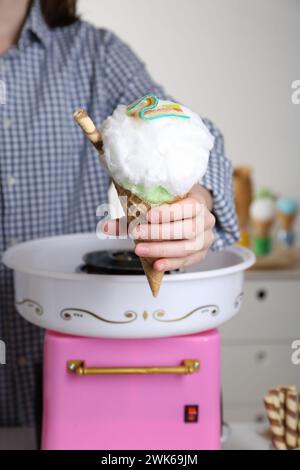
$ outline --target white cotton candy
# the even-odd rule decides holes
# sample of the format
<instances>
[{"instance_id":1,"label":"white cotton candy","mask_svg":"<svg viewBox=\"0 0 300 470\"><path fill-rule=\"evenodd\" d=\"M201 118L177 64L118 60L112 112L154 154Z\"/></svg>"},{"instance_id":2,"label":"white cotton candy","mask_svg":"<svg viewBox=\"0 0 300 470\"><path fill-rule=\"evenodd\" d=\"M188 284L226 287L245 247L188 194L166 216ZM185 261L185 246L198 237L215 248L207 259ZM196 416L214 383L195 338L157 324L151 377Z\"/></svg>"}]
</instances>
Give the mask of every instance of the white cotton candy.
<instances>
[{"instance_id":1,"label":"white cotton candy","mask_svg":"<svg viewBox=\"0 0 300 470\"><path fill-rule=\"evenodd\" d=\"M214 144L214 139L198 115L182 106L183 112L191 118L186 120L178 117L165 117L153 120L145 121L139 118L128 116L126 106L119 105L111 116L104 121L101 129L104 145L106 163L113 178L120 184L127 184L142 185L146 188L161 186L174 196L186 194L194 184L199 183L207 169L210 151ZM172 103L160 100L160 104Z\"/></svg>"},{"instance_id":2,"label":"white cotton candy","mask_svg":"<svg viewBox=\"0 0 300 470\"><path fill-rule=\"evenodd\" d=\"M264 221L268 221L272 220L275 216L276 210L276 206L274 200L270 198L260 198L253 201L250 208L250 213L251 217L253 220Z\"/></svg>"}]
</instances>

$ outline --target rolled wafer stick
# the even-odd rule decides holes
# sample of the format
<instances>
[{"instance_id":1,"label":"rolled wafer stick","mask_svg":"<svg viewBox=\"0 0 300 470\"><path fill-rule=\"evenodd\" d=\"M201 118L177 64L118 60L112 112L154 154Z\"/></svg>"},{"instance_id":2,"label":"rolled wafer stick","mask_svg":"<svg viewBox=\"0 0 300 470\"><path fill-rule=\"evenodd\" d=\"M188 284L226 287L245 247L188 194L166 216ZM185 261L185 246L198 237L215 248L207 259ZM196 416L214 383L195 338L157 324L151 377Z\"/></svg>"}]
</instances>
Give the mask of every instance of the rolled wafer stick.
<instances>
[{"instance_id":1,"label":"rolled wafer stick","mask_svg":"<svg viewBox=\"0 0 300 470\"><path fill-rule=\"evenodd\" d=\"M280 405L280 418L283 423L284 423L285 417L286 396L286 394L284 388L285 387L274 387L276 388L272 388L269 392L269 396L270 395L277 397L278 397Z\"/></svg>"},{"instance_id":2,"label":"rolled wafer stick","mask_svg":"<svg viewBox=\"0 0 300 470\"><path fill-rule=\"evenodd\" d=\"M98 152L102 163L105 167L107 166L105 161L103 147L103 142L102 137L100 131L96 127L94 123L85 110L81 109L74 112L74 118L83 131L94 146Z\"/></svg>"},{"instance_id":3,"label":"rolled wafer stick","mask_svg":"<svg viewBox=\"0 0 300 470\"><path fill-rule=\"evenodd\" d=\"M287 446L285 440L285 432L283 423L280 417L280 403L279 396L275 394L269 394L264 397L264 402L268 419L269 421L272 438L273 445L275 449L282 450L287 450Z\"/></svg>"},{"instance_id":4,"label":"rolled wafer stick","mask_svg":"<svg viewBox=\"0 0 300 470\"><path fill-rule=\"evenodd\" d=\"M295 448L297 444L298 408L298 393L296 387L292 385L286 386L280 386L273 388L269 391L269 395L274 397L278 400L279 399L280 408L279 412L281 421L284 428L285 434L285 440L288 448ZM291 400L296 400L296 405L292 404ZM297 414L295 417L295 411Z\"/></svg>"},{"instance_id":5,"label":"rolled wafer stick","mask_svg":"<svg viewBox=\"0 0 300 470\"><path fill-rule=\"evenodd\" d=\"M272 388L268 393L272 395L278 396L280 404L280 417L283 422L285 421L286 405L286 400L287 392L291 391L296 390L296 387L292 385L287 385L289 386L280 386Z\"/></svg>"},{"instance_id":6,"label":"rolled wafer stick","mask_svg":"<svg viewBox=\"0 0 300 470\"><path fill-rule=\"evenodd\" d=\"M298 444L298 423L299 415L298 392L295 387L293 390L288 390L286 394L286 414L285 419L286 433L285 437L288 448L291 449L296 448Z\"/></svg>"}]
</instances>

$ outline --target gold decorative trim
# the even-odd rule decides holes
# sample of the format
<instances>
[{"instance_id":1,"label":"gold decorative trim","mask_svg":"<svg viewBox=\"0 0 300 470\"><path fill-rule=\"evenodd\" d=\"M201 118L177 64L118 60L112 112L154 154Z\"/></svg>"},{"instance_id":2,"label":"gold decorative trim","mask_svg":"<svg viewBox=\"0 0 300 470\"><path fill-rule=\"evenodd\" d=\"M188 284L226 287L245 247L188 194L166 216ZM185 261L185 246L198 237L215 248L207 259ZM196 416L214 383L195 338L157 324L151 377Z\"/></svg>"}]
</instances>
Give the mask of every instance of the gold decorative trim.
<instances>
[{"instance_id":1,"label":"gold decorative trim","mask_svg":"<svg viewBox=\"0 0 300 470\"><path fill-rule=\"evenodd\" d=\"M241 308L242 303L244 296L244 292L243 292L239 294L236 299L234 303L234 308L237 309Z\"/></svg>"},{"instance_id":2,"label":"gold decorative trim","mask_svg":"<svg viewBox=\"0 0 300 470\"><path fill-rule=\"evenodd\" d=\"M92 312L88 310L76 308L72 308L67 308L63 309L60 313L61 318L64 320L69 321L76 317L81 317L84 315L88 315L100 321L110 324L126 324L131 323L136 320L138 316L137 313L136 313L132 311L128 311L124 313L124 317L128 319L124 321L116 321L110 320Z\"/></svg>"},{"instance_id":3,"label":"gold decorative trim","mask_svg":"<svg viewBox=\"0 0 300 470\"><path fill-rule=\"evenodd\" d=\"M166 323L170 323L182 321L188 318L196 313L207 314L214 316L218 315L218 314L220 310L218 306L216 305L206 305L208 306L204 306L196 308L190 312L181 317L168 319L164 319L164 317L168 314L163 310L158 310L153 313L152 317L156 320L160 322Z\"/></svg>"},{"instance_id":4,"label":"gold decorative trim","mask_svg":"<svg viewBox=\"0 0 300 470\"><path fill-rule=\"evenodd\" d=\"M147 311L146 310L142 313L144 314L142 315L144 320L146 321L148 319L149 315Z\"/></svg>"},{"instance_id":5,"label":"gold decorative trim","mask_svg":"<svg viewBox=\"0 0 300 470\"><path fill-rule=\"evenodd\" d=\"M126 319L125 321L118 321L110 320L91 311L85 309L73 308L67 308L63 309L60 313L61 318L66 321L70 321L74 318L79 318L88 315L100 321L110 324L128 324L133 322L140 317L145 321L151 318L158 322L165 323L172 323L179 322L185 320L193 315L197 313L203 314L207 314L211 316L216 316L220 313L220 308L216 305L207 305L196 308L181 317L171 318L164 318L168 315L163 309L156 310L151 316L146 309L141 315L133 310L128 310L123 314Z\"/></svg>"},{"instance_id":6,"label":"gold decorative trim","mask_svg":"<svg viewBox=\"0 0 300 470\"><path fill-rule=\"evenodd\" d=\"M23 299L23 300L15 302L16 306L26 306L30 308L34 308L34 313L39 316L42 316L44 312L44 310L42 306L37 302L31 299Z\"/></svg>"}]
</instances>

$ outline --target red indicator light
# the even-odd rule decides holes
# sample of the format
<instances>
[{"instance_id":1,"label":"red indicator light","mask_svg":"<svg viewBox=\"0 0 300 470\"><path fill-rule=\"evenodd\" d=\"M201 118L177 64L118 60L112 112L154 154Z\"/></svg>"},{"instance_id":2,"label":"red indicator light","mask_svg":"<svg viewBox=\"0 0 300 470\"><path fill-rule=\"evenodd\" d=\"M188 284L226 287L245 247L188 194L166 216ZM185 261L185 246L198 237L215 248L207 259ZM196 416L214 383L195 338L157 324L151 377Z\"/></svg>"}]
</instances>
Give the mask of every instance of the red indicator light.
<instances>
[{"instance_id":1,"label":"red indicator light","mask_svg":"<svg viewBox=\"0 0 300 470\"><path fill-rule=\"evenodd\" d=\"M186 405L184 409L184 421L187 423L197 423L198 421L199 410L198 405Z\"/></svg>"}]
</instances>

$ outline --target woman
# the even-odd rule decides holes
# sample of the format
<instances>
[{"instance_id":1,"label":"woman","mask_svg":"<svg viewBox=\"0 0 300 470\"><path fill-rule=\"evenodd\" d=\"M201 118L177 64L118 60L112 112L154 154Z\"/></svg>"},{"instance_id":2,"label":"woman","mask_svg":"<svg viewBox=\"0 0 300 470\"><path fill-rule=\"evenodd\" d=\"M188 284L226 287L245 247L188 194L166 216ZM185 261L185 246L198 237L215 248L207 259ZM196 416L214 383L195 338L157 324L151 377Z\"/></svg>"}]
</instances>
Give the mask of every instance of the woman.
<instances>
[{"instance_id":1,"label":"woman","mask_svg":"<svg viewBox=\"0 0 300 470\"><path fill-rule=\"evenodd\" d=\"M76 18L76 0L0 0L0 79L6 88L6 103L0 106L1 227L0 246L1 253L11 244L39 237L96 230L96 207L107 200L109 178L99 164L97 154L71 118L77 107L85 107L98 125L121 103L126 104L150 92L165 98L163 90L152 81L144 66L134 53L111 32L100 30ZM200 185L195 186L182 205L191 204L196 208L199 202L205 206L205 221L204 242L196 251L182 252L178 241L162 240L150 244L142 243L137 246L137 255L148 249L147 257L159 258L155 265L156 269L167 270L194 263L204 258L215 237L214 248L220 248L234 242L238 236L231 184L231 163L225 158L222 136L210 121L205 121L215 139L215 146L211 154L209 170ZM42 331L24 321L16 314L13 304L13 284L11 272L0 266L0 338L7 343L7 365L0 367L0 426L23 425L33 422L34 390L34 364L42 361ZM189 238L189 231L195 219L178 221ZM172 224L164 224L164 233L172 233ZM105 227L108 232L114 230L116 223L112 222ZM168 210L164 213L165 221L168 217Z\"/></svg>"}]
</instances>

